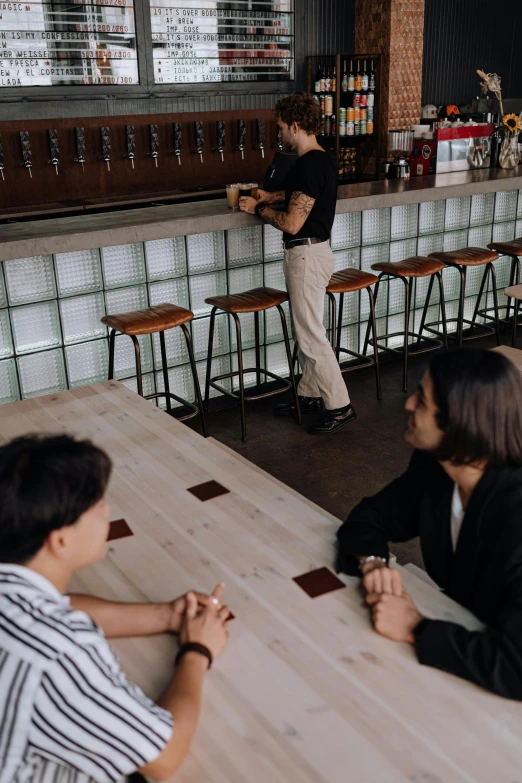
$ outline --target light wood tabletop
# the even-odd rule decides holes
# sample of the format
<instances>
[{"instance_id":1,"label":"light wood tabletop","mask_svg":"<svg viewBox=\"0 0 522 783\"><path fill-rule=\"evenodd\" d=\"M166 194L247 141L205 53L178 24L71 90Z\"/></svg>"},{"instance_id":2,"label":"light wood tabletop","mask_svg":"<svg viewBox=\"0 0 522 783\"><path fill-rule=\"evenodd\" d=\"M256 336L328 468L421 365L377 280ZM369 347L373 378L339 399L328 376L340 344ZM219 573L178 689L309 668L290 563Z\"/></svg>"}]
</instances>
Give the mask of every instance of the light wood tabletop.
<instances>
[{"instance_id":1,"label":"light wood tabletop","mask_svg":"<svg viewBox=\"0 0 522 783\"><path fill-rule=\"evenodd\" d=\"M340 521L214 440L205 439L114 381L0 407L0 441L25 433L65 431L89 438L109 452L115 467L108 494L112 519L125 518L134 535L111 542L106 560L78 574L71 588L118 600L169 600L191 588L209 591L219 581L226 582L226 601L237 618L230 623L230 643L207 677L202 717L191 753L174 780L182 783L522 783L522 705L495 696L443 672L418 665L412 647L381 638L372 630L356 579L341 576L347 587L312 600L291 578L334 561L335 533ZM125 672L154 699L171 675L176 638L165 636L113 642ZM452 620L479 629L478 620L436 590L403 569L404 582L425 615ZM230 491L204 503L186 489L213 479Z\"/></svg>"}]
</instances>

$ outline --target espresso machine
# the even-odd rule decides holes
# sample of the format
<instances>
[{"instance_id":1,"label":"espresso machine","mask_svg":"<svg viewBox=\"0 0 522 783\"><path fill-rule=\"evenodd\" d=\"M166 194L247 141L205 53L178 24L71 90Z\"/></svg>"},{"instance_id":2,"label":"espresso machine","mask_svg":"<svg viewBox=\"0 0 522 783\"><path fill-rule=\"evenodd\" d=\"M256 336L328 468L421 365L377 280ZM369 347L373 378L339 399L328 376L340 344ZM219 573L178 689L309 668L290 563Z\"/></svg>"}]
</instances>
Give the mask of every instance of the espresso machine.
<instances>
[{"instance_id":1,"label":"espresso machine","mask_svg":"<svg viewBox=\"0 0 522 783\"><path fill-rule=\"evenodd\" d=\"M389 132L389 154L393 157L393 161L389 165L387 175L387 179L402 179L406 180L410 178L410 169L409 158L412 151L414 136L414 132L410 130L394 130Z\"/></svg>"}]
</instances>

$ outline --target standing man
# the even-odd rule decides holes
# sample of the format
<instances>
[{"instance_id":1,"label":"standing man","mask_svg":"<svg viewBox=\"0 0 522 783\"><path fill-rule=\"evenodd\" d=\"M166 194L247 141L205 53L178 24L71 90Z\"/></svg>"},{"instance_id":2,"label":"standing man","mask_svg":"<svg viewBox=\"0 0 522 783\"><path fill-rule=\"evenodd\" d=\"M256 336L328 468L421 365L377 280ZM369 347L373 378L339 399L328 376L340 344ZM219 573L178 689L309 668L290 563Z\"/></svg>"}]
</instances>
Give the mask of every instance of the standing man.
<instances>
[{"instance_id":1,"label":"standing man","mask_svg":"<svg viewBox=\"0 0 522 783\"><path fill-rule=\"evenodd\" d=\"M284 273L291 304L294 336L299 348L299 359L303 372L298 389L302 413L316 413L325 408L321 421L307 430L312 434L326 434L338 430L356 418L336 357L327 337L323 323L325 290L335 269L335 261L329 243L335 213L338 183L335 162L318 143L316 137L321 128L321 108L314 96L299 92L278 101L275 108L281 140L286 150L295 151L299 158L285 179L285 189L274 193L259 190L257 200L246 197L240 198L240 210L259 215L268 223L283 232L284 252ZM275 414L281 416L295 415L295 404L276 405ZM279 202L284 203L284 209L277 211L273 206Z\"/></svg>"}]
</instances>

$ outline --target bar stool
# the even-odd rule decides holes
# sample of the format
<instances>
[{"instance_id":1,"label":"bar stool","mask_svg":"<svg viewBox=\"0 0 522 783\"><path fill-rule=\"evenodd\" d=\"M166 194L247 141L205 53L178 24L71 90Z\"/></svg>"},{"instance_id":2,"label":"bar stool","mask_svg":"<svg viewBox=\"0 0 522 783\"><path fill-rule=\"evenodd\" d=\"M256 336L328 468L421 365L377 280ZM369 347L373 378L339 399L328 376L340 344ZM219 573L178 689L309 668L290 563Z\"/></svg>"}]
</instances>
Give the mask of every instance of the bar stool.
<instances>
[{"instance_id":1,"label":"bar stool","mask_svg":"<svg viewBox=\"0 0 522 783\"><path fill-rule=\"evenodd\" d=\"M393 354L403 353L403 391L407 392L408 357L447 346L447 337L444 293L441 272L445 265L431 257L415 256L399 262L383 262L372 265L372 269L380 272L375 291L375 300L377 299L380 282L384 276L402 280L405 287L404 329L400 332L390 333L370 339L370 323L368 323L363 350L366 354L368 343L373 344L376 353L379 347ZM411 289L413 278L429 277L430 281L425 306L421 320L419 332L410 331ZM425 328L426 315L431 296L435 278L437 278L440 292L440 305L443 328L443 340L435 339L422 334ZM403 348L392 348L380 342L403 335ZM409 337L415 338L418 347L414 349L409 344ZM421 348L421 341L429 345Z\"/></svg>"},{"instance_id":2,"label":"bar stool","mask_svg":"<svg viewBox=\"0 0 522 783\"><path fill-rule=\"evenodd\" d=\"M522 237L514 240L505 242L493 242L488 244L488 248L502 255L506 255L511 257L511 264L509 288L519 284L520 280L520 260L522 256ZM511 305L511 297L508 296L506 307L506 317L499 320L507 325L509 322L509 317ZM490 307L486 307L477 313L482 317L489 320L494 320L494 316L489 315ZM514 301L513 308L518 310Z\"/></svg>"},{"instance_id":3,"label":"bar stool","mask_svg":"<svg viewBox=\"0 0 522 783\"><path fill-rule=\"evenodd\" d=\"M208 411L210 387L240 402L242 440L246 441L246 429L245 402L265 398L292 389L296 407L298 423L302 424L294 372L292 364L290 345L284 310L280 306L289 299L288 292L266 287L260 287L236 294L215 296L205 299L206 303L212 305L210 324L205 393L205 406ZM280 316L289 368L290 381L285 379L261 367L259 317L259 313L276 306ZM211 372L215 318L218 310L222 310L232 316L236 328L238 355L238 370L212 377ZM255 335L255 368L244 368L243 361L240 318L239 314L254 313ZM262 393L245 395L244 375L256 372L256 387L261 386L261 375L283 382L282 387ZM236 376L239 380L239 395L224 388L215 382Z\"/></svg>"},{"instance_id":4,"label":"bar stool","mask_svg":"<svg viewBox=\"0 0 522 783\"><path fill-rule=\"evenodd\" d=\"M200 414L204 437L208 437L207 421L202 399L190 334L185 324L194 319L194 312L167 302L141 310L104 316L101 321L111 329L109 339L109 365L108 380L114 379L115 336L117 332L130 336L134 344L136 365L138 394L146 399L166 398L167 413L172 414L171 399L179 402L193 411L185 416L175 417L181 422ZM197 404L189 402L170 392L164 331L180 326L185 337L192 372ZM165 391L147 395L143 395L143 385L139 343L137 335L159 333Z\"/></svg>"},{"instance_id":5,"label":"bar stool","mask_svg":"<svg viewBox=\"0 0 522 783\"><path fill-rule=\"evenodd\" d=\"M372 331L373 338L377 337L375 317L375 300L371 286L378 282L378 277L368 272L352 268L348 268L334 273L331 278L326 290L331 306L331 319L330 323L331 337L331 342L343 373L374 365L377 394L377 399L382 399L378 350L374 351L374 357L349 350L340 346L341 338L344 297L346 293L362 290L366 290L368 294L370 307L370 319L368 324ZM341 353L360 359L363 363L345 367L341 366L340 358ZM339 308L337 316L337 302L334 294L339 294Z\"/></svg>"},{"instance_id":6,"label":"bar stool","mask_svg":"<svg viewBox=\"0 0 522 783\"><path fill-rule=\"evenodd\" d=\"M459 270L460 278L459 307L457 318L449 318L447 322L457 322L457 345L461 346L463 341L473 340L489 334L496 334L497 344L500 344L499 320L498 315L498 303L496 287L496 273L493 262L499 258L498 253L490 249L470 247L463 249L445 252L433 252L428 257L441 262L446 266ZM475 308L471 321L464 318L464 305L467 267L485 266L485 270L483 275ZM477 325L475 322L480 308L480 302L488 275L490 275L492 284L494 305L494 327L484 324ZM432 327L440 326L440 321L423 325L426 330L440 337L440 333ZM473 329L481 329L481 333L463 336L464 324L468 324Z\"/></svg>"}]
</instances>

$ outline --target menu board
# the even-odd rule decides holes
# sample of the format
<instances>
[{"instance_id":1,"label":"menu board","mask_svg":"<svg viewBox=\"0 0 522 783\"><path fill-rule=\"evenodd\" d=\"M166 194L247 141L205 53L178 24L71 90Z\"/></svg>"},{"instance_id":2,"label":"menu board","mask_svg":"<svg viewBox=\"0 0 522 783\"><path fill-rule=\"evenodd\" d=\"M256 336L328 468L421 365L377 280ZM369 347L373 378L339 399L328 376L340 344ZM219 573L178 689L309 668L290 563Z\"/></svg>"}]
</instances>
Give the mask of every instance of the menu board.
<instances>
[{"instance_id":1,"label":"menu board","mask_svg":"<svg viewBox=\"0 0 522 783\"><path fill-rule=\"evenodd\" d=\"M294 25L293 0L238 0L231 2L216 0L151 0L151 20L155 83L173 83L287 81L294 79Z\"/></svg>"},{"instance_id":2,"label":"menu board","mask_svg":"<svg viewBox=\"0 0 522 783\"><path fill-rule=\"evenodd\" d=\"M84 85L121 85L138 83L138 68L133 0L71 0L67 2L55 2L51 0L27 0L23 2L4 2L0 0L0 87Z\"/></svg>"}]
</instances>

